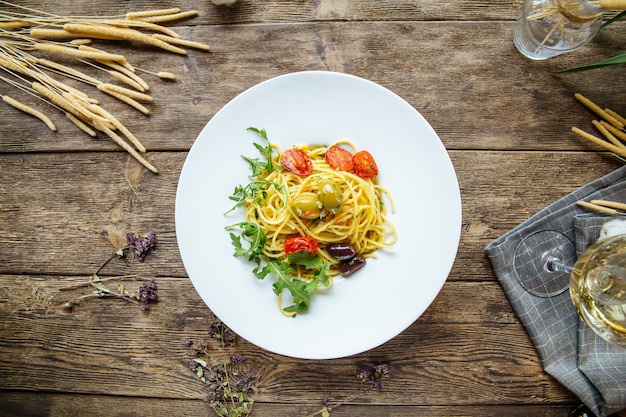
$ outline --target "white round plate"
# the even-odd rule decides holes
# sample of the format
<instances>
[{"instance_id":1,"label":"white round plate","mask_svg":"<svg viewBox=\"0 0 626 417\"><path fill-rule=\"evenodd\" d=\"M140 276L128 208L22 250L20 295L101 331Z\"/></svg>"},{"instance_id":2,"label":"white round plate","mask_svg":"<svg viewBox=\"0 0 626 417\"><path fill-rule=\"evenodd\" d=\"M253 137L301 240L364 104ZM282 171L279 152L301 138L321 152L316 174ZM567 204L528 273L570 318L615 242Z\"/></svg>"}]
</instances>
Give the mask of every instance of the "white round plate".
<instances>
[{"instance_id":1,"label":"white round plate","mask_svg":"<svg viewBox=\"0 0 626 417\"><path fill-rule=\"evenodd\" d=\"M432 303L446 280L456 256L461 231L461 198L454 168L440 139L425 119L404 100L387 89L365 79L340 73L311 71L288 74L267 80L247 90L225 105L206 125L191 148L182 170L176 195L175 218L177 239L184 266L196 290L210 309L235 333L260 347L285 356L310 359L339 358L363 352L387 342L411 325ZM398 240L393 250L382 251L361 270L349 278L336 280L330 291L314 295L309 312L290 318L280 313L272 287L273 279L258 280L252 273L254 265L245 259L235 258L226 226L244 220L242 207L228 215L223 215L235 203L229 199L237 185L249 183L250 168L241 156L261 157L252 142L264 143L257 134L247 131L248 127L265 128L271 141L286 149L295 144L328 144L340 138L349 138L361 149L369 150L379 166L379 183L389 189L395 204L395 211L390 217L398 232Z\"/></svg>"}]
</instances>

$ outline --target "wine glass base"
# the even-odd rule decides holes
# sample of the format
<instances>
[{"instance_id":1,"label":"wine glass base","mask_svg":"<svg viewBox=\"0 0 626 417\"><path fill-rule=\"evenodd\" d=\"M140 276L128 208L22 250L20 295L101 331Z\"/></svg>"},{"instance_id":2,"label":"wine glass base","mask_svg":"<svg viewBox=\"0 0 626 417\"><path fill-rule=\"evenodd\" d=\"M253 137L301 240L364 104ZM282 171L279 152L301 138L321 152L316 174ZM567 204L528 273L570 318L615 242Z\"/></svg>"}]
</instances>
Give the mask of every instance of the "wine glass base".
<instances>
[{"instance_id":1,"label":"wine glass base","mask_svg":"<svg viewBox=\"0 0 626 417\"><path fill-rule=\"evenodd\" d=\"M563 233L552 230L544 230L533 233L522 240L517 247L514 255L513 264L517 280L526 291L536 296L546 298L555 296L564 292L569 288L571 268L574 264L577 257L574 243Z\"/></svg>"}]
</instances>

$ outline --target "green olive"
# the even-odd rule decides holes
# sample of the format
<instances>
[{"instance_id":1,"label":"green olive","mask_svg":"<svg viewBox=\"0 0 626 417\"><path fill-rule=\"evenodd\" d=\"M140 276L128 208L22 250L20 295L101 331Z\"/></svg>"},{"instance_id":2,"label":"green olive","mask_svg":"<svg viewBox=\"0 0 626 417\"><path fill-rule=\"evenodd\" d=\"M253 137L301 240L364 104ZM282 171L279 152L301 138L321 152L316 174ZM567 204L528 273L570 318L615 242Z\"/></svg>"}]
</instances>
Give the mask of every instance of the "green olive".
<instances>
[{"instance_id":1,"label":"green olive","mask_svg":"<svg viewBox=\"0 0 626 417\"><path fill-rule=\"evenodd\" d=\"M315 219L320 217L321 211L321 206L319 202L318 197L315 193L309 192L303 192L295 198L291 205L296 212L299 217L307 219Z\"/></svg>"},{"instance_id":2,"label":"green olive","mask_svg":"<svg viewBox=\"0 0 626 417\"><path fill-rule=\"evenodd\" d=\"M342 203L343 199L343 196L338 186L331 180L323 180L319 185L318 192L318 196L323 206L327 211L336 212Z\"/></svg>"}]
</instances>

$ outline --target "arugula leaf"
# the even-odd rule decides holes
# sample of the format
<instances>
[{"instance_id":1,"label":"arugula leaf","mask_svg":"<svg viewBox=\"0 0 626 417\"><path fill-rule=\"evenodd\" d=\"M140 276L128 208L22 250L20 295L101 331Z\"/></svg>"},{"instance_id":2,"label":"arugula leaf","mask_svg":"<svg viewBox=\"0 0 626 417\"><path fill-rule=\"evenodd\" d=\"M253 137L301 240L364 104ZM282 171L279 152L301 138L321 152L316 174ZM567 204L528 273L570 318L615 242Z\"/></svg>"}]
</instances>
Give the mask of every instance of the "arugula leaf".
<instances>
[{"instance_id":1,"label":"arugula leaf","mask_svg":"<svg viewBox=\"0 0 626 417\"><path fill-rule=\"evenodd\" d=\"M281 184L272 181L262 180L254 181L245 186L240 185L236 186L232 195L228 198L236 202L236 204L223 214L226 215L233 211L240 206L244 205L250 198L259 205L263 205L267 197L267 190L273 186L276 190L285 194L285 203L288 197L287 192Z\"/></svg>"},{"instance_id":2,"label":"arugula leaf","mask_svg":"<svg viewBox=\"0 0 626 417\"><path fill-rule=\"evenodd\" d=\"M237 228L241 229L241 232L239 236L234 233L230 233L231 241L235 251L233 256L238 257L243 257L248 256L248 260L256 262L258 266L261 261L262 251L266 242L266 235L257 223L251 222L241 222L226 227L226 230L231 230ZM247 247L243 246L245 241L247 243Z\"/></svg>"},{"instance_id":3,"label":"arugula leaf","mask_svg":"<svg viewBox=\"0 0 626 417\"><path fill-rule=\"evenodd\" d=\"M273 290L276 295L280 295L285 290L289 291L293 299L293 304L284 308L285 312L293 313L297 314L307 312L310 306L312 297L320 284L326 288L329 284L329 280L327 275L330 265L318 258L320 267L312 281L306 281L296 278L290 278L290 274L294 272L294 268L285 262L281 262L276 260L271 260L266 267L268 271L276 275L277 280L273 285Z\"/></svg>"},{"instance_id":4,"label":"arugula leaf","mask_svg":"<svg viewBox=\"0 0 626 417\"><path fill-rule=\"evenodd\" d=\"M257 143L252 143L265 159L264 162L258 158L243 157L250 164L252 172L251 178L260 178L264 177L273 171L281 167L273 164L272 158L274 150L267 136L267 133L265 129L259 129L254 127L250 127L246 130L256 133L264 139L266 143L264 146Z\"/></svg>"},{"instance_id":5,"label":"arugula leaf","mask_svg":"<svg viewBox=\"0 0 626 417\"><path fill-rule=\"evenodd\" d=\"M307 252L299 252L293 253L287 256L290 263L293 264L301 265L309 269L320 270L324 262L320 257L311 254Z\"/></svg>"}]
</instances>

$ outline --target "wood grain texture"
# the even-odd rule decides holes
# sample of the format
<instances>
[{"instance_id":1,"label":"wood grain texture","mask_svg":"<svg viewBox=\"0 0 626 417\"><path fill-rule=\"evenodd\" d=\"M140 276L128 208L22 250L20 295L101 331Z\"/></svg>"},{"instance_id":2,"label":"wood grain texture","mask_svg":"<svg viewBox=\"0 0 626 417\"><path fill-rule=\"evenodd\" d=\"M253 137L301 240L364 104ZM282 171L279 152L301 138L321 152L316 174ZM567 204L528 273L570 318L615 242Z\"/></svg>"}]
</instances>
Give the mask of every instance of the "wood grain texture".
<instances>
[{"instance_id":1,"label":"wood grain texture","mask_svg":"<svg viewBox=\"0 0 626 417\"><path fill-rule=\"evenodd\" d=\"M161 277L157 279L160 301L142 314L136 304L114 299L96 299L77 305L71 313L60 308L70 298L91 290L59 291L59 287L81 281L75 277L1 275L0 280L0 301L4 336L0 342L0 386L9 389L167 398L204 398L203 386L187 368L187 361L193 357L181 343L184 338L196 339L206 333L206 318L209 312L197 295L188 279ZM312 391L319 396L341 396L347 398L360 388L356 374L359 368L371 362L393 362L394 376L384 393L373 392L369 401L400 405L408 403L424 405L538 403L545 401L569 402L572 396L543 372L528 338L508 305L502 302L503 294L498 283L448 283L429 310L406 331L381 347L349 358L324 361L305 361L287 358L262 351L240 338L235 348L214 349L216 357L221 360L234 351L243 353L254 368L260 371L263 381L257 397L260 402L287 402L310 403ZM439 393L442 389L448 392L444 399ZM333 378L332 389L328 384L329 376Z\"/></svg>"},{"instance_id":2,"label":"wood grain texture","mask_svg":"<svg viewBox=\"0 0 626 417\"><path fill-rule=\"evenodd\" d=\"M208 43L213 46L212 52L190 51L189 56L183 57L151 49L143 50L126 46L104 44L107 50L126 55L133 65L151 71L170 71L180 78L173 83L145 75L155 102L147 104L153 115L146 116L88 86L83 88L130 128L150 151L184 150L189 148L203 127L217 111L235 96L261 81L286 73L309 70L324 70L348 73L370 79L397 93L423 114L439 134L448 149L494 149L513 150L560 149L583 150L593 148L569 133L572 126L590 130L593 116L572 97L576 91L604 105L626 115L626 93L612 86L620 84L620 71L556 75L557 70L610 57L616 46L609 41L618 35L618 29L607 30L599 44L578 54L540 63L527 60L516 51L511 41L512 22L322 22L233 26L200 26L179 28L182 37ZM0 128L5 134L0 142L0 152L16 152L118 150L118 146L102 134L95 139L81 132L59 112L50 108L5 83L0 83L0 94L10 94L48 114L58 126L58 132L51 132L40 122L3 103L4 116L0 121ZM84 68L86 73L107 80L106 75L94 68Z\"/></svg>"},{"instance_id":3,"label":"wood grain texture","mask_svg":"<svg viewBox=\"0 0 626 417\"><path fill-rule=\"evenodd\" d=\"M0 413L4 417L39 417L45 412L47 416L55 417L81 414L88 408L93 415L123 416L128 417L164 415L189 416L212 415L207 403L190 400L178 400L174 401L152 398L148 398L42 393L9 392L0 393L0 401L5 407ZM491 417L509 416L514 417L526 417L531 414L546 417L562 417L575 408L574 402L566 402L562 404L536 405L529 405L522 407L516 405L452 406L389 405L379 404L349 404L333 409L331 416L350 417L356 416L365 417L412 417L422 415L437 417L470 417L474 416ZM295 406L278 403L269 404L256 402L253 408L253 415L268 416L309 416L321 409L321 401L317 404L299 404ZM117 410L121 401L127 410L118 414L111 414L111 410Z\"/></svg>"},{"instance_id":4,"label":"wood grain texture","mask_svg":"<svg viewBox=\"0 0 626 417\"><path fill-rule=\"evenodd\" d=\"M178 178L187 152L159 152L150 154L150 159L162 172L156 176L150 173L123 152L82 152L78 153L30 153L4 154L0 160L0 170L3 180L0 184L1 219L0 236L0 273L54 274L63 275L91 275L113 250L111 239L124 239L126 231L142 234L155 229L159 243L149 262L141 266L136 262L113 262L103 270L103 274L126 274L141 267L142 273L181 277L186 276L179 254L175 237L174 206ZM449 151L458 177L463 203L463 229L461 245L451 279L493 279L482 250L489 242L545 206L588 182L617 168L621 163L606 153ZM216 196L216 204L228 205L227 196Z\"/></svg>"}]
</instances>

